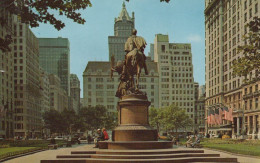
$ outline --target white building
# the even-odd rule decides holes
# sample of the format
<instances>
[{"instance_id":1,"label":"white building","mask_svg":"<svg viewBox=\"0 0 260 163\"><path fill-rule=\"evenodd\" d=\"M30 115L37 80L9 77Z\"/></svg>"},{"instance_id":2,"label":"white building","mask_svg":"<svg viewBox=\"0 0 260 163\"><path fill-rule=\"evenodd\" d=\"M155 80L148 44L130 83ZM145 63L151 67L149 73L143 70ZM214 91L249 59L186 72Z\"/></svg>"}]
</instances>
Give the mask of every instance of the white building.
<instances>
[{"instance_id":1,"label":"white building","mask_svg":"<svg viewBox=\"0 0 260 163\"><path fill-rule=\"evenodd\" d=\"M168 35L156 34L154 42L154 62L157 62L159 75L159 107L170 106L168 105L174 104L181 108L186 110L186 112L193 121L194 119L194 101L195 103L194 95L195 91L194 90L193 67L192 61L191 44L185 43L169 43Z\"/></svg>"},{"instance_id":2,"label":"white building","mask_svg":"<svg viewBox=\"0 0 260 163\"><path fill-rule=\"evenodd\" d=\"M102 105L109 109L110 113L116 111L117 106L117 102L119 101L118 97L115 97L116 91L118 87L119 83L119 75L115 72L113 78L110 77L110 62L102 62L96 61L98 62L88 62L85 70L83 74L83 96L84 106L91 106ZM159 108L159 101L158 96L159 92L158 88L159 78L157 70L157 64L153 62L147 62L147 66L149 71L149 75L145 75L142 72L140 79L140 86L139 88L143 91L147 93L148 98L151 103L151 107Z\"/></svg>"}]
</instances>

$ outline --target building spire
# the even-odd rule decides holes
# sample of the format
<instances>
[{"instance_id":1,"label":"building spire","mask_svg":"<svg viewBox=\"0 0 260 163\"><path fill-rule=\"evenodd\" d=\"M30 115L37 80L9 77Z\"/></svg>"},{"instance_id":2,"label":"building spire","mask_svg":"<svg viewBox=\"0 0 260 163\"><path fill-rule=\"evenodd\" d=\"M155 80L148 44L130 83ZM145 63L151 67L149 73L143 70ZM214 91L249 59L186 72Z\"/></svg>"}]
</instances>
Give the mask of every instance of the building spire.
<instances>
[{"instance_id":1,"label":"building spire","mask_svg":"<svg viewBox=\"0 0 260 163\"><path fill-rule=\"evenodd\" d=\"M129 15L126 9L125 2L126 1L123 1L122 8L121 13L120 11L119 17L114 20L116 21L123 20L123 19L127 20L131 20L132 19Z\"/></svg>"}]
</instances>

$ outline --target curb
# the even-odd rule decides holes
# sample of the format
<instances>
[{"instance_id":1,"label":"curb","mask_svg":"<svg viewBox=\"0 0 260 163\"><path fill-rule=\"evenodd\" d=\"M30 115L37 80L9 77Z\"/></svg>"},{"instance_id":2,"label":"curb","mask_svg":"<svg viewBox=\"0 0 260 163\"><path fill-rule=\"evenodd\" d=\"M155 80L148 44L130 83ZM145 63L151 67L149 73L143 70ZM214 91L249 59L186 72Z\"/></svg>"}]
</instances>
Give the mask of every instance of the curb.
<instances>
[{"instance_id":1,"label":"curb","mask_svg":"<svg viewBox=\"0 0 260 163\"><path fill-rule=\"evenodd\" d=\"M2 163L2 162L10 160L16 158L28 155L40 152L47 150L48 149L41 149L39 150L38 150L26 153L12 156L5 158L0 160L0 163Z\"/></svg>"}]
</instances>

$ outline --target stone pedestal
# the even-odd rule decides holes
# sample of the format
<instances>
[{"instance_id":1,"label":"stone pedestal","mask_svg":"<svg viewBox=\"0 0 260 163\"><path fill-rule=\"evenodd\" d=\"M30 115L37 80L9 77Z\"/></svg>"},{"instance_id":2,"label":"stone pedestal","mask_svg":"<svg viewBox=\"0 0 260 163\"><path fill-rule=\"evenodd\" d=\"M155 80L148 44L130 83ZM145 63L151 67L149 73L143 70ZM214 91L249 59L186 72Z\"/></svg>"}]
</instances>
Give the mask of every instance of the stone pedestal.
<instances>
[{"instance_id":1,"label":"stone pedestal","mask_svg":"<svg viewBox=\"0 0 260 163\"><path fill-rule=\"evenodd\" d=\"M138 95L134 94L132 95L127 95L122 97L118 104L118 120L119 126L114 129L112 133L112 142L107 141L99 142L100 148L105 149L159 149L172 148L173 142L169 141L158 142L158 131L149 126L149 113L148 109L150 105L146 95Z\"/></svg>"},{"instance_id":2,"label":"stone pedestal","mask_svg":"<svg viewBox=\"0 0 260 163\"><path fill-rule=\"evenodd\" d=\"M150 103L147 99L147 96L143 95L126 95L128 96L123 96L122 98L118 103L118 118L119 126L115 128L115 129L112 134L112 141L157 141L157 139L158 135L157 130L152 129L149 124L149 119L148 110Z\"/></svg>"}]
</instances>

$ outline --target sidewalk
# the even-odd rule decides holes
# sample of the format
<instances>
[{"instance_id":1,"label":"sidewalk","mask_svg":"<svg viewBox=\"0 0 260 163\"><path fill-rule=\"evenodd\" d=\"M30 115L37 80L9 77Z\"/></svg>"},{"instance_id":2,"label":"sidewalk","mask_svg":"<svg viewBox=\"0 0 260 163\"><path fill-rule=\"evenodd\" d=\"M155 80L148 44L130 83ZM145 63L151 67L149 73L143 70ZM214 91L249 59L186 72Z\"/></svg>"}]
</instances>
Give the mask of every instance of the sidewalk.
<instances>
[{"instance_id":1,"label":"sidewalk","mask_svg":"<svg viewBox=\"0 0 260 163\"><path fill-rule=\"evenodd\" d=\"M98 148L93 148L94 145L92 144L83 144L79 145L73 145L72 147L66 148L59 148L56 150L48 150L25 156L16 158L11 160L6 161L3 163L40 163L40 160L52 159L56 159L56 157L57 155L70 154L71 151L78 150L95 150Z\"/></svg>"},{"instance_id":2,"label":"sidewalk","mask_svg":"<svg viewBox=\"0 0 260 163\"><path fill-rule=\"evenodd\" d=\"M49 150L33 154L17 158L4 162L7 163L40 163L40 160L52 159L56 159L56 156L59 155L70 154L71 151L84 150L98 150L97 148L93 148L94 145L92 144L82 144L73 147L67 148L62 148L55 150ZM238 158L238 162L243 163L260 163L260 159L259 158L255 158L251 156L243 156L232 154L227 153L213 150L209 149L206 149L202 148L205 152L205 153L212 154L220 154L220 157L234 157ZM195 148L191 148L179 147L176 149L182 150L193 149ZM200 148L197 150L201 150L202 149Z\"/></svg>"}]
</instances>

